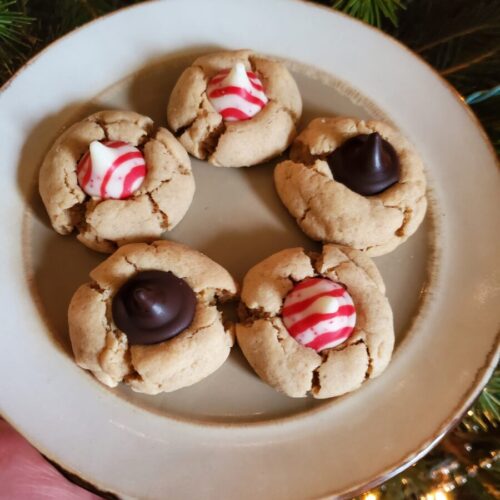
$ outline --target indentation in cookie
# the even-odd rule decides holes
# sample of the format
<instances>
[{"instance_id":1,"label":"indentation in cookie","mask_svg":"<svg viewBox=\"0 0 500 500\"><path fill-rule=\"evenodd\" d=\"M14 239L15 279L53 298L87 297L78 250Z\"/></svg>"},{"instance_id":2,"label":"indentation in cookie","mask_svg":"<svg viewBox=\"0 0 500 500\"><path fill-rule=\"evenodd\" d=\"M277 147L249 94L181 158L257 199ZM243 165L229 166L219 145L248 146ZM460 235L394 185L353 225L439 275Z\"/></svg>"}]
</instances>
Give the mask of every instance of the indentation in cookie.
<instances>
[{"instance_id":1,"label":"indentation in cookie","mask_svg":"<svg viewBox=\"0 0 500 500\"><path fill-rule=\"evenodd\" d=\"M318 160L325 160L328 154L317 155L319 154L312 154L309 147L305 144L297 139L294 142L290 150L290 160L296 162L300 162L307 166L312 165Z\"/></svg>"},{"instance_id":2,"label":"indentation in cookie","mask_svg":"<svg viewBox=\"0 0 500 500\"><path fill-rule=\"evenodd\" d=\"M88 247L99 252L112 253L118 246L117 242L100 237L95 229L89 221L91 215L96 205L89 202L90 203L79 205L78 209L84 213L75 225L75 228L77 232L77 239L83 243Z\"/></svg>"},{"instance_id":3,"label":"indentation in cookie","mask_svg":"<svg viewBox=\"0 0 500 500\"><path fill-rule=\"evenodd\" d=\"M68 209L68 215L72 226L77 228L82 227L85 222L85 203L77 203Z\"/></svg>"},{"instance_id":4,"label":"indentation in cookie","mask_svg":"<svg viewBox=\"0 0 500 500\"><path fill-rule=\"evenodd\" d=\"M214 153L216 149L221 136L223 135L226 130L226 125L222 120L217 127L212 130L208 131L205 137L201 142L200 146L200 153L203 158L208 158Z\"/></svg>"},{"instance_id":5,"label":"indentation in cookie","mask_svg":"<svg viewBox=\"0 0 500 500\"><path fill-rule=\"evenodd\" d=\"M405 229L409 222L412 216L413 212L413 210L409 207L407 207L402 210L403 216L403 220L401 226L396 230L395 234L400 237L404 236L405 232Z\"/></svg>"},{"instance_id":6,"label":"indentation in cookie","mask_svg":"<svg viewBox=\"0 0 500 500\"><path fill-rule=\"evenodd\" d=\"M313 396L320 399L325 398L336 397L352 391L358 389L366 379L367 370L370 364L369 354L366 345L362 339L329 351L323 356L323 360L320 366L313 371L313 380L310 392Z\"/></svg>"},{"instance_id":7,"label":"indentation in cookie","mask_svg":"<svg viewBox=\"0 0 500 500\"><path fill-rule=\"evenodd\" d=\"M168 215L160 209L159 205L158 204L154 198L154 192L152 193L146 193L146 195L150 202L152 206L152 210L153 214L156 214L160 219L160 223L163 229L166 230L169 228L169 222Z\"/></svg>"},{"instance_id":8,"label":"indentation in cookie","mask_svg":"<svg viewBox=\"0 0 500 500\"><path fill-rule=\"evenodd\" d=\"M369 346L367 344L363 339L362 341L366 349L368 360L368 366L365 375L365 380L369 379L371 375L373 363L373 360L371 355Z\"/></svg>"}]
</instances>

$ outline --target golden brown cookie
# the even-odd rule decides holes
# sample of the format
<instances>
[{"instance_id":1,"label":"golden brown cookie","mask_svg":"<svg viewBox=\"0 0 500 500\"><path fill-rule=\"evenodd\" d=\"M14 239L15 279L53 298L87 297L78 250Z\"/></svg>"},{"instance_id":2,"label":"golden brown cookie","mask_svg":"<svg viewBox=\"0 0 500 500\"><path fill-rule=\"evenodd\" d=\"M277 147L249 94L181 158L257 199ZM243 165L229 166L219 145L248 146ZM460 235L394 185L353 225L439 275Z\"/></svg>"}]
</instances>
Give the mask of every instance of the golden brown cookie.
<instances>
[{"instance_id":1,"label":"golden brown cookie","mask_svg":"<svg viewBox=\"0 0 500 500\"><path fill-rule=\"evenodd\" d=\"M276 189L282 201L303 231L313 239L330 243L337 243L361 250L372 256L380 255L390 252L415 232L424 218L427 206L425 177L422 162L414 149L402 135L391 127L379 121L366 121L353 118L316 118L296 138L291 148L290 159L277 165L274 174ZM327 161L332 153L350 139L361 134L366 136L377 133L391 145L399 160L399 181L375 195L361 195L335 179Z\"/></svg>"},{"instance_id":2,"label":"golden brown cookie","mask_svg":"<svg viewBox=\"0 0 500 500\"><path fill-rule=\"evenodd\" d=\"M114 387L121 382L128 384L136 391L151 394L173 391L200 381L219 368L229 355L233 342L233 333L224 326L219 308L222 302L234 297L237 291L237 284L226 270L206 256L184 245L167 241L158 241L151 244L137 243L123 246L90 273L91 282L83 285L76 291L70 303L68 315L70 337L76 362L83 368L91 371L96 378L107 386ZM158 329L150 328L139 333L132 331L125 333L117 327L117 322L123 322L123 303L133 308L137 297L157 300L156 290L147 284L135 289L124 302L120 302L123 292L131 282L151 271L159 271L180 283L194 298L191 303L183 299L180 303L175 301L179 294L176 288L165 292L167 298L176 302L165 321L165 311L160 310L162 302L146 303L149 308L146 313L157 312L162 326L179 327L177 320L186 307L192 307L191 318L188 326L173 335L171 331L167 333L168 340L158 341ZM144 329L144 319L151 321L150 316L138 316ZM145 304L139 303L139 310Z\"/></svg>"},{"instance_id":3,"label":"golden brown cookie","mask_svg":"<svg viewBox=\"0 0 500 500\"><path fill-rule=\"evenodd\" d=\"M167 120L169 126L190 154L217 166L234 167L251 166L268 160L279 155L287 148L295 136L297 123L302 111L302 102L298 88L292 76L283 64L253 53L249 50L219 52L203 56L195 60L193 64L182 73L171 94L167 110ZM207 94L207 88L212 78L222 71L230 69L238 63L243 64L246 70L255 76L261 84L268 100L264 107L251 118L243 121L226 121L217 110Z\"/></svg>"},{"instance_id":4,"label":"golden brown cookie","mask_svg":"<svg viewBox=\"0 0 500 500\"><path fill-rule=\"evenodd\" d=\"M385 293L385 287L379 272L371 259L359 251L337 245L324 245L321 255L307 254L301 247L283 250L267 258L249 270L244 279L241 295L241 321L236 327L237 341L248 361L261 378L276 389L292 397L303 397L310 393L314 398L327 398L341 395L359 388L365 380L376 377L382 373L390 361L394 343L394 335L392 311ZM305 344L311 340L300 336L309 333L315 338L309 345L313 345L315 340L328 338L331 348L325 343L320 347L310 347ZM327 336L335 329L336 341Z\"/></svg>"},{"instance_id":5,"label":"golden brown cookie","mask_svg":"<svg viewBox=\"0 0 500 500\"><path fill-rule=\"evenodd\" d=\"M39 176L39 190L53 227L59 233L65 235L76 230L78 239L88 247L101 252L112 252L116 247L130 242L151 241L159 238L162 233L175 227L187 212L193 198L195 187L189 157L184 149L169 131L163 128L155 129L151 119L130 111L100 111L73 125L58 138L45 157ZM125 199L106 199L90 196L82 189L77 174L77 167L93 141L123 141L141 151L147 170L141 186Z\"/></svg>"}]
</instances>

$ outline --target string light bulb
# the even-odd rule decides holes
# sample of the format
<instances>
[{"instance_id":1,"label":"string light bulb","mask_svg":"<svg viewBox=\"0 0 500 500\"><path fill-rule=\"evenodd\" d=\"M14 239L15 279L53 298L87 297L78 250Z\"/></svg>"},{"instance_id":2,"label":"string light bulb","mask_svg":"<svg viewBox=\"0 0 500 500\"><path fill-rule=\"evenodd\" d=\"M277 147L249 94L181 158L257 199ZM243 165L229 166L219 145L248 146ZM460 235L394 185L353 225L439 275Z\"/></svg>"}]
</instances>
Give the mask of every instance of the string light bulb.
<instances>
[{"instance_id":1,"label":"string light bulb","mask_svg":"<svg viewBox=\"0 0 500 500\"><path fill-rule=\"evenodd\" d=\"M423 499L428 500L448 500L448 496L445 491L440 490L436 490L430 493L429 493L424 497L422 497Z\"/></svg>"}]
</instances>

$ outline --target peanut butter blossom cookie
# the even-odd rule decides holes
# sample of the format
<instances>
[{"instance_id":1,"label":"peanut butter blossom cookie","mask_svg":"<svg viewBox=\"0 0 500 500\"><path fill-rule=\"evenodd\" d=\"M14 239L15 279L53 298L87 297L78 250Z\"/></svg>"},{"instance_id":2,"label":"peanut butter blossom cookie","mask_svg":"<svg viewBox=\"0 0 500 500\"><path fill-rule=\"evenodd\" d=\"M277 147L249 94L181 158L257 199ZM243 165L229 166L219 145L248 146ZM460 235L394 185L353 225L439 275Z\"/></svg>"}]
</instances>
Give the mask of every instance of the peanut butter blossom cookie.
<instances>
[{"instance_id":1,"label":"peanut butter blossom cookie","mask_svg":"<svg viewBox=\"0 0 500 500\"><path fill-rule=\"evenodd\" d=\"M133 390L149 394L173 391L200 381L218 369L229 355L233 342L233 334L223 323L220 307L223 302L233 298L237 291L237 284L226 270L206 256L181 244L165 241L158 241L151 244L138 243L123 246L90 273L91 282L83 285L76 291L70 303L68 316L70 336L76 362L83 368L91 371L100 382L113 388L121 381L131 386Z\"/></svg>"},{"instance_id":2,"label":"peanut butter blossom cookie","mask_svg":"<svg viewBox=\"0 0 500 500\"><path fill-rule=\"evenodd\" d=\"M287 249L270 256L249 270L244 279L241 295L240 322L236 327L237 340L247 360L261 378L276 389L292 397L304 397L310 394L317 399L339 396L359 388L365 380L376 377L384 371L391 358L394 342L393 316L380 273L370 258L363 253L343 246L325 245L320 255L307 253L301 248Z\"/></svg>"},{"instance_id":3,"label":"peanut butter blossom cookie","mask_svg":"<svg viewBox=\"0 0 500 500\"><path fill-rule=\"evenodd\" d=\"M277 156L289 146L296 134L296 126L302 111L301 97L294 79L283 64L255 54L249 50L239 50L214 53L196 59L193 64L182 73L171 94L167 110L167 123L190 154L217 166L238 167L255 165Z\"/></svg>"},{"instance_id":4,"label":"peanut butter blossom cookie","mask_svg":"<svg viewBox=\"0 0 500 500\"><path fill-rule=\"evenodd\" d=\"M277 165L274 174L276 189L282 201L303 231L311 238L322 242L337 243L367 252L371 256L382 255L393 250L415 232L424 218L427 206L425 177L422 162L414 149L402 135L391 127L379 121L365 121L353 118L316 118L296 138L291 148L290 159Z\"/></svg>"},{"instance_id":5,"label":"peanut butter blossom cookie","mask_svg":"<svg viewBox=\"0 0 500 500\"><path fill-rule=\"evenodd\" d=\"M40 192L54 229L61 234L68 234L76 230L78 239L88 247L103 252L111 252L118 246L135 241L151 241L158 238L163 232L174 228L183 217L191 204L195 188L189 157L184 149L170 132L163 128L155 130L151 119L130 111L103 111L94 114L72 126L59 137L47 154L41 167L39 180Z\"/></svg>"}]
</instances>

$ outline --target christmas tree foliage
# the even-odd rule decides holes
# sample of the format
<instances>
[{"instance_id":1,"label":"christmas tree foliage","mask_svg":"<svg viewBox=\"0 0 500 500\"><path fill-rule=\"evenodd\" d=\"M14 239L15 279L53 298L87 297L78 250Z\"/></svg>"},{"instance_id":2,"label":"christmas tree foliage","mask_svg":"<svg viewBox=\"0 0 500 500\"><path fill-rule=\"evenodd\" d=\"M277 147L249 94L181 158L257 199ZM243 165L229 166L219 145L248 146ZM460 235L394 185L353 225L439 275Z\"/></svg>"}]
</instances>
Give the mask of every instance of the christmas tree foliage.
<instances>
[{"instance_id":1,"label":"christmas tree foliage","mask_svg":"<svg viewBox=\"0 0 500 500\"><path fill-rule=\"evenodd\" d=\"M500 0L318 0L318 2L339 10L381 28L407 45L434 67L464 95L484 126L496 149L500 154ZM438 446L413 466L375 490L365 493L361 498L372 500L380 498L442 500L448 498L483 499L500 498L500 437L498 431L500 424L500 370L497 369L489 383L458 426L448 434ZM0 83L4 82L28 59L50 42L78 26L118 8L140 2L134 0L0 0Z\"/></svg>"},{"instance_id":2,"label":"christmas tree foliage","mask_svg":"<svg viewBox=\"0 0 500 500\"><path fill-rule=\"evenodd\" d=\"M381 27L383 19L391 22L393 26L398 26L398 13L399 9L404 8L402 1L398 0L367 0L363 1L357 0L335 0L332 4L333 8L344 12L352 16L362 20L377 27Z\"/></svg>"}]
</instances>

